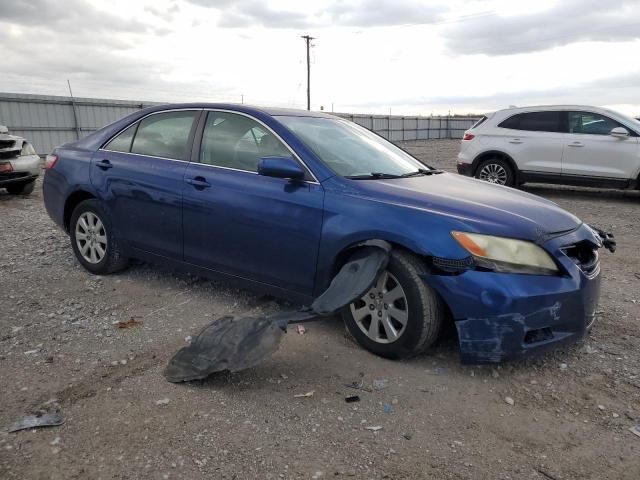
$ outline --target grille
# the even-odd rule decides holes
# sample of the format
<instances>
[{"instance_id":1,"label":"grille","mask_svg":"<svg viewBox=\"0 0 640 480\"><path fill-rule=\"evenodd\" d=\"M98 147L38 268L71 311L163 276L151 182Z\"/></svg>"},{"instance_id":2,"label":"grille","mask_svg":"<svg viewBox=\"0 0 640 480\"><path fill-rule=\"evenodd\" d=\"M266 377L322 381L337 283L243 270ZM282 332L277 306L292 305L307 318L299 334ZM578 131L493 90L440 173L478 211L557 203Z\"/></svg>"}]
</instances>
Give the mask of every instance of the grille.
<instances>
[{"instance_id":1,"label":"grille","mask_svg":"<svg viewBox=\"0 0 640 480\"><path fill-rule=\"evenodd\" d=\"M15 143L15 140L0 140L0 149L5 149L14 147Z\"/></svg>"},{"instance_id":2,"label":"grille","mask_svg":"<svg viewBox=\"0 0 640 480\"><path fill-rule=\"evenodd\" d=\"M13 158L17 157L19 153L19 151L15 150L10 150L8 151L0 151L0 160L12 159Z\"/></svg>"},{"instance_id":3,"label":"grille","mask_svg":"<svg viewBox=\"0 0 640 480\"><path fill-rule=\"evenodd\" d=\"M586 275L593 275L598 272L599 264L599 260L597 248L595 248L590 242L585 241L563 248L564 252Z\"/></svg>"},{"instance_id":4,"label":"grille","mask_svg":"<svg viewBox=\"0 0 640 480\"><path fill-rule=\"evenodd\" d=\"M453 259L449 259L438 257L433 257L432 261L434 266L445 272L453 273L463 271L473 267L474 263L473 259L469 257L462 259L457 260Z\"/></svg>"},{"instance_id":5,"label":"grille","mask_svg":"<svg viewBox=\"0 0 640 480\"><path fill-rule=\"evenodd\" d=\"M30 176L31 175L27 172L12 172L8 173L0 173L0 181L17 179Z\"/></svg>"}]
</instances>

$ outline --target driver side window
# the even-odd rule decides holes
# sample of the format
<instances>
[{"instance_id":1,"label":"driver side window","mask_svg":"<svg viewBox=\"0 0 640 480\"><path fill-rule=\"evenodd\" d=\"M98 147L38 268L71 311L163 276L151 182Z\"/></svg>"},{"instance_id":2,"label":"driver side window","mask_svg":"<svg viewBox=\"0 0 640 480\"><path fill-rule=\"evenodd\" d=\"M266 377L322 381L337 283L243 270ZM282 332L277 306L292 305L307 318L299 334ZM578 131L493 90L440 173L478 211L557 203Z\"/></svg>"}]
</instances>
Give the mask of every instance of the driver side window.
<instances>
[{"instance_id":1,"label":"driver side window","mask_svg":"<svg viewBox=\"0 0 640 480\"><path fill-rule=\"evenodd\" d=\"M247 171L256 172L260 158L268 156L276 156L293 158L286 146L273 134L256 121L239 114L212 111L208 113L202 139L200 155L200 162L205 164Z\"/></svg>"},{"instance_id":2,"label":"driver side window","mask_svg":"<svg viewBox=\"0 0 640 480\"><path fill-rule=\"evenodd\" d=\"M568 125L569 123L569 133L599 135L609 135L612 129L618 127L622 126L617 122L609 118L599 114L587 112L569 112Z\"/></svg>"}]
</instances>

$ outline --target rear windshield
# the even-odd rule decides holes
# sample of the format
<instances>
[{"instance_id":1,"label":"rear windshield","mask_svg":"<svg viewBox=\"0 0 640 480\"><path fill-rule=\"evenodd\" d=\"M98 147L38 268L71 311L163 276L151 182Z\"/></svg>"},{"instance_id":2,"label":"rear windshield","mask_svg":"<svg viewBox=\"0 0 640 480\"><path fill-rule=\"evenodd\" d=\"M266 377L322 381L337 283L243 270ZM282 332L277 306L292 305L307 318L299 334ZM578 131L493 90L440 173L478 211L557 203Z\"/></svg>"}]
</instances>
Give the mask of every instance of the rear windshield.
<instances>
[{"instance_id":1,"label":"rear windshield","mask_svg":"<svg viewBox=\"0 0 640 480\"><path fill-rule=\"evenodd\" d=\"M277 116L278 120L288 128L331 169L337 174L346 177L366 175L373 173L379 173L391 175L404 175L429 168L390 142L360 126L342 119L334 118L328 118L285 116Z\"/></svg>"}]
</instances>

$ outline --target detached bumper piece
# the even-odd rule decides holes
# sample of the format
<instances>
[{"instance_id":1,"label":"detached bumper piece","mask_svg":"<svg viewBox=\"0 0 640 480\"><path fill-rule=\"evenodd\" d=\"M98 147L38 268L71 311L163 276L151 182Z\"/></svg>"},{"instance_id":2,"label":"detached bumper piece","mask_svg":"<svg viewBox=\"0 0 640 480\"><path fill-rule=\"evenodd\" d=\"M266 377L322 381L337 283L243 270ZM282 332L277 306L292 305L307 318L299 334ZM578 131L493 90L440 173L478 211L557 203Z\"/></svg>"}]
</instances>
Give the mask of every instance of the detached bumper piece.
<instances>
[{"instance_id":1,"label":"detached bumper piece","mask_svg":"<svg viewBox=\"0 0 640 480\"><path fill-rule=\"evenodd\" d=\"M289 323L299 323L330 315L364 295L373 285L380 274L386 268L391 247L387 242L371 240L360 245L334 278L326 291L313 301L310 307L298 311L275 314L270 316L234 318L230 316L223 317L210 323L197 335L190 345L179 350L171 359L164 372L165 379L173 383L203 379L216 372L227 370L233 372L252 367L269 357L277 350Z\"/></svg>"},{"instance_id":2,"label":"detached bumper piece","mask_svg":"<svg viewBox=\"0 0 640 480\"><path fill-rule=\"evenodd\" d=\"M601 240L603 247L607 249L613 254L616 250L617 245L612 233L605 232L605 231L599 228L594 226L589 227L596 232L599 236Z\"/></svg>"}]
</instances>

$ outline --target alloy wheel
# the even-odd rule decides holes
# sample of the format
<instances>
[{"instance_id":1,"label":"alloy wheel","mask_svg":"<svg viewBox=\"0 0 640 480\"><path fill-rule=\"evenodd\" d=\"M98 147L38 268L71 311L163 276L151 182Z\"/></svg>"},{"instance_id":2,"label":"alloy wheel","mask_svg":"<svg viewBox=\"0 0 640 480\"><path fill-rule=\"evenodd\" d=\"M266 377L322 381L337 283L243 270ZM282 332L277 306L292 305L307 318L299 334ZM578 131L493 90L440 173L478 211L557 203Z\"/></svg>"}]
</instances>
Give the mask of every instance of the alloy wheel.
<instances>
[{"instance_id":1,"label":"alloy wheel","mask_svg":"<svg viewBox=\"0 0 640 480\"><path fill-rule=\"evenodd\" d=\"M375 285L360 299L350 305L350 310L355 322L365 335L373 341L384 344L394 342L404 333L408 322L408 304L406 294L395 276L385 270L378 279Z\"/></svg>"},{"instance_id":2,"label":"alloy wheel","mask_svg":"<svg viewBox=\"0 0 640 480\"><path fill-rule=\"evenodd\" d=\"M107 233L103 223L99 217L94 213L90 211L86 211L79 216L75 228L75 237L77 246L80 253L84 260L92 264L97 264L105 257L107 249Z\"/></svg>"},{"instance_id":3,"label":"alloy wheel","mask_svg":"<svg viewBox=\"0 0 640 480\"><path fill-rule=\"evenodd\" d=\"M505 185L507 181L508 176L507 172L503 166L495 163L490 163L483 166L479 173L478 178L493 184Z\"/></svg>"}]
</instances>

